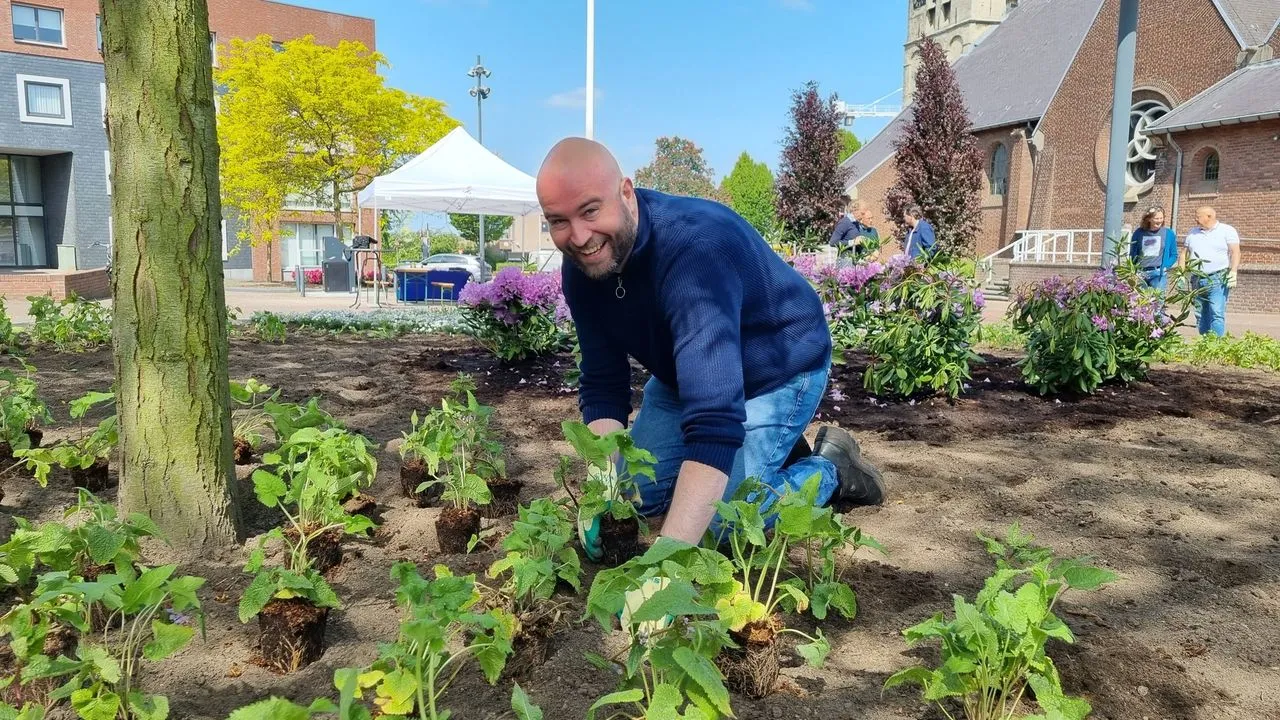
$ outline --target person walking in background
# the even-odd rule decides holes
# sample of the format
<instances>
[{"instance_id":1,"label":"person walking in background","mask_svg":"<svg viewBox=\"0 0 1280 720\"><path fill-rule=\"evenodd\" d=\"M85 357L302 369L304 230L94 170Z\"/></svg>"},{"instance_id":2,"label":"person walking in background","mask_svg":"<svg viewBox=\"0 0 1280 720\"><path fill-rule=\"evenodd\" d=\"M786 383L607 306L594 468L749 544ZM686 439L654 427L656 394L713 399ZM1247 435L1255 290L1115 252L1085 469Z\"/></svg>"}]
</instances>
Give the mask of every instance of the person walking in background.
<instances>
[{"instance_id":1,"label":"person walking in background","mask_svg":"<svg viewBox=\"0 0 1280 720\"><path fill-rule=\"evenodd\" d=\"M1177 266L1182 267L1190 258L1201 263L1193 279L1196 289L1204 288L1204 293L1197 301L1198 329L1201 336L1211 332L1219 336L1225 335L1225 312L1230 290L1236 286L1241 255L1239 234L1235 228L1217 220L1215 208L1208 206L1197 208L1198 225L1190 230L1185 241L1185 246Z\"/></svg>"},{"instance_id":2,"label":"person walking in background","mask_svg":"<svg viewBox=\"0 0 1280 720\"><path fill-rule=\"evenodd\" d=\"M1165 225L1165 215L1162 207L1153 206L1144 214L1140 227L1132 233L1129 257L1141 269L1143 279L1146 285L1162 292L1166 290L1168 270L1178 264L1177 238L1173 230Z\"/></svg>"},{"instance_id":3,"label":"person walking in background","mask_svg":"<svg viewBox=\"0 0 1280 720\"><path fill-rule=\"evenodd\" d=\"M911 205L904 212L904 221L910 229L904 243L904 251L910 258L914 259L923 255L927 259L935 252L936 236L933 226L923 217L922 209L917 205Z\"/></svg>"},{"instance_id":4,"label":"person walking in background","mask_svg":"<svg viewBox=\"0 0 1280 720\"><path fill-rule=\"evenodd\" d=\"M852 255L855 261L872 255L879 249L880 239L877 230L869 224L871 212L864 202L857 200L850 200L846 206L846 211L837 224L829 241L830 245L836 247L840 255Z\"/></svg>"}]
</instances>

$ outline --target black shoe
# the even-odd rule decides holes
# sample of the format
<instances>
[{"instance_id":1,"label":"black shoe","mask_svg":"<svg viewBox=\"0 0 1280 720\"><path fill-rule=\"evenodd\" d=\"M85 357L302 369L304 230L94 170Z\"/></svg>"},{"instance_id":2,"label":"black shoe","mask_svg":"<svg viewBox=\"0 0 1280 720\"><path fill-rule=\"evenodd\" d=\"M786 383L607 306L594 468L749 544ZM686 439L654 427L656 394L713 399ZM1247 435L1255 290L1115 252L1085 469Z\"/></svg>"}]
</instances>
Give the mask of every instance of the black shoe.
<instances>
[{"instance_id":1,"label":"black shoe","mask_svg":"<svg viewBox=\"0 0 1280 720\"><path fill-rule=\"evenodd\" d=\"M786 468L803 459L812 456L813 452L806 438L801 434L791 450L790 453L784 462L781 468Z\"/></svg>"},{"instance_id":2,"label":"black shoe","mask_svg":"<svg viewBox=\"0 0 1280 720\"><path fill-rule=\"evenodd\" d=\"M839 508L851 506L879 505L884 502L885 486L880 472L862 458L856 440L844 430L836 427L825 426L820 428L815 441L815 455L824 457L836 466L839 487L828 504Z\"/></svg>"}]
</instances>

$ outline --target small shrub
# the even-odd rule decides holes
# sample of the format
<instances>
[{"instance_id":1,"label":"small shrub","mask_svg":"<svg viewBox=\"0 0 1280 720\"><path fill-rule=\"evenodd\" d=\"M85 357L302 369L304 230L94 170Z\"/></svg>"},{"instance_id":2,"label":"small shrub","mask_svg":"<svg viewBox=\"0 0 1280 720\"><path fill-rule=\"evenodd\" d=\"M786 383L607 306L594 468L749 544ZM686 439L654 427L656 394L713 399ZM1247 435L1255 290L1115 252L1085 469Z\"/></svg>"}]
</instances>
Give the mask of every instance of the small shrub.
<instances>
[{"instance_id":1,"label":"small shrub","mask_svg":"<svg viewBox=\"0 0 1280 720\"><path fill-rule=\"evenodd\" d=\"M837 355L847 350L863 346L877 318L873 308L884 306L879 300L882 294L880 278L885 274L885 265L873 261L840 268L830 265L819 265L817 256L798 256L790 262L814 286L822 300Z\"/></svg>"},{"instance_id":2,"label":"small shrub","mask_svg":"<svg viewBox=\"0 0 1280 720\"><path fill-rule=\"evenodd\" d=\"M0 444L7 444L9 451L28 449L32 446L33 434L42 425L52 422L52 417L46 405L37 396L37 384L32 378L34 367L23 362L24 375L19 375L6 368L0 369Z\"/></svg>"},{"instance_id":3,"label":"small shrub","mask_svg":"<svg viewBox=\"0 0 1280 720\"><path fill-rule=\"evenodd\" d=\"M470 283L460 292L464 326L488 349L501 359L508 362L545 355L565 348L569 335L565 326L570 317L561 292L559 275L552 273L524 273L516 268L504 268L488 283Z\"/></svg>"},{"instance_id":4,"label":"small shrub","mask_svg":"<svg viewBox=\"0 0 1280 720\"><path fill-rule=\"evenodd\" d=\"M56 301L49 295L28 297L33 324L28 332L32 342L38 345L52 345L58 350L64 352L82 352L112 342L111 312L99 302L83 299L73 294L60 302Z\"/></svg>"},{"instance_id":5,"label":"small shrub","mask_svg":"<svg viewBox=\"0 0 1280 720\"><path fill-rule=\"evenodd\" d=\"M17 333L14 327L12 320L7 312L4 297L0 295L0 346L7 348L11 347L15 342L17 338Z\"/></svg>"},{"instance_id":6,"label":"small shrub","mask_svg":"<svg viewBox=\"0 0 1280 720\"><path fill-rule=\"evenodd\" d=\"M287 336L287 329L283 320L277 314L267 311L260 311L253 314L250 321L254 332L263 341L275 343L284 343Z\"/></svg>"},{"instance_id":7,"label":"small shrub","mask_svg":"<svg viewBox=\"0 0 1280 720\"><path fill-rule=\"evenodd\" d=\"M873 317L870 321L871 329L867 336L867 349L873 358L864 376L864 384L873 394L909 397L922 391L945 392L950 398L958 397L970 376L970 362L981 360L972 349L972 337L980 322L985 300L980 290L971 286L971 279L953 269L912 261L901 255L892 260L879 284L880 298L868 307Z\"/></svg>"},{"instance_id":8,"label":"small shrub","mask_svg":"<svg viewBox=\"0 0 1280 720\"><path fill-rule=\"evenodd\" d=\"M1091 277L1066 280L1056 276L1020 289L1008 311L1015 331L1027 335L1026 357L1019 361L1024 379L1042 395L1065 392L1092 393L1102 384L1116 378L1126 382L1144 377L1151 363L1166 348L1178 342L1174 328L1188 316L1195 291L1173 290L1166 295L1140 286L1135 274L1101 269Z\"/></svg>"},{"instance_id":9,"label":"small shrub","mask_svg":"<svg viewBox=\"0 0 1280 720\"><path fill-rule=\"evenodd\" d=\"M1087 565L1079 559L1055 559L1051 550L1030 544L1033 539L1014 525L1003 542L980 536L997 562L997 571L989 577L973 603L954 594L954 617L947 620L942 612L903 632L910 644L935 639L940 640L941 662L937 668L914 666L895 673L884 683L886 688L906 683L921 685L926 700L936 702L948 718L957 717L948 711L944 701L950 697L960 703L968 720L1000 720L1022 716L1019 709L1029 687L1044 715L1029 716L1081 720L1092 710L1085 700L1064 695L1057 668L1044 649L1050 637L1073 643L1073 632L1052 612L1057 602L1067 590L1095 590L1117 578L1112 572Z\"/></svg>"},{"instance_id":10,"label":"small shrub","mask_svg":"<svg viewBox=\"0 0 1280 720\"><path fill-rule=\"evenodd\" d=\"M303 271L304 282L308 285L321 285L323 281L323 271L320 269L307 269Z\"/></svg>"}]
</instances>

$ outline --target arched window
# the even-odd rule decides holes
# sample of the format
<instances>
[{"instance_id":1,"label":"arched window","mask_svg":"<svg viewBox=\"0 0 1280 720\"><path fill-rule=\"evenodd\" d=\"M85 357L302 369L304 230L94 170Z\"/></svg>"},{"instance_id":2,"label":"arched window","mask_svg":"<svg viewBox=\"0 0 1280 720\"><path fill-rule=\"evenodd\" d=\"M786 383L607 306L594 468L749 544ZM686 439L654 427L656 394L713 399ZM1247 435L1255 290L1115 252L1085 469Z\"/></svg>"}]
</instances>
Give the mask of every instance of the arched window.
<instances>
[{"instance_id":1,"label":"arched window","mask_svg":"<svg viewBox=\"0 0 1280 720\"><path fill-rule=\"evenodd\" d=\"M958 35L950 40L948 51L948 60L953 63L963 55L963 50L964 46L963 41Z\"/></svg>"},{"instance_id":2,"label":"arched window","mask_svg":"<svg viewBox=\"0 0 1280 720\"><path fill-rule=\"evenodd\" d=\"M990 195L1002 196L1006 194L1008 186L1009 168L1009 154L1005 144L997 144L992 153L988 170Z\"/></svg>"},{"instance_id":3,"label":"arched window","mask_svg":"<svg viewBox=\"0 0 1280 720\"><path fill-rule=\"evenodd\" d=\"M1208 182L1216 183L1219 179L1220 169L1220 155L1216 152L1210 152L1205 159L1204 163L1203 180Z\"/></svg>"},{"instance_id":4,"label":"arched window","mask_svg":"<svg viewBox=\"0 0 1280 720\"><path fill-rule=\"evenodd\" d=\"M1131 187L1137 188L1140 193L1148 191L1154 183L1157 156L1155 139L1147 134L1147 128L1168 114L1170 108L1160 100L1146 99L1133 104L1130 112L1129 135L1127 154L1127 184Z\"/></svg>"}]
</instances>

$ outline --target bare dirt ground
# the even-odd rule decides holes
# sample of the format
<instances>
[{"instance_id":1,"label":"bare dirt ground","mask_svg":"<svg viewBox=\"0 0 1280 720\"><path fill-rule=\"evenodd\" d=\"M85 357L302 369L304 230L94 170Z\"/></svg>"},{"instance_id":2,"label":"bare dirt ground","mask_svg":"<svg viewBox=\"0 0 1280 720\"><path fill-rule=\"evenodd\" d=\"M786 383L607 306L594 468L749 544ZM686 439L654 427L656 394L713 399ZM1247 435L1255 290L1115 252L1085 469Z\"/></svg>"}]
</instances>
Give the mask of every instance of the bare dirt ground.
<instances>
[{"instance_id":1,"label":"bare dirt ground","mask_svg":"<svg viewBox=\"0 0 1280 720\"><path fill-rule=\"evenodd\" d=\"M1015 520L1063 555L1090 554L1122 579L1102 592L1068 595L1059 613L1077 635L1077 645L1050 647L1069 691L1087 696L1098 719L1280 719L1280 377L1257 372L1161 366L1144 381L1076 401L1041 400L1021 386L1010 358L994 357L976 369L971 391L957 402L880 403L863 393L858 360L832 375L837 398L824 403L818 422L850 427L890 483L891 499L884 507L855 510L848 517L887 546L888 558L864 550L845 559L847 579L859 595L859 617L823 623L834 649L824 670L807 669L792 657L779 692L761 702L733 697L738 718L898 719L943 717L910 689L881 690L885 677L931 653L907 648L900 630L949 607L952 592L972 597L992 567L974 533L998 533ZM551 473L559 454L570 452L560 435L560 421L576 416L576 396L559 382L569 358L505 369L460 338L428 337L382 340L293 334L282 347L237 339L232 346L232 377L252 376L282 389L291 401L319 395L325 408L379 445L377 535L369 542L348 541L346 560L330 574L345 607L331 615L323 660L291 676L277 676L252 663L257 625L240 625L235 606L250 577L240 572L244 551L183 568L210 580L202 595L208 616L208 639L143 672L147 689L169 695L175 718L222 720L234 708L273 694L303 701L332 693L332 670L373 661L377 642L393 640L398 622L388 570L400 558L482 574L494 555L441 556L433 538L436 509L418 509L398 493L396 444L412 412L436 404L458 370L475 374L480 401L495 405L512 474L525 480L524 500L557 492ZM550 719L581 718L594 699L614 688L614 677L587 664L582 652L618 643L590 622L578 623L582 602L575 601L546 661L519 681ZM102 351L84 355L34 354L42 395L65 424L67 400L111 384L111 354ZM8 480L0 518L6 536L11 516L53 520L74 497L68 477L55 476L45 491L27 479ZM509 683L490 688L474 668L463 672L445 703L459 720L508 717ZM254 536L270 525L248 491L243 500ZM66 427L49 431L46 442L56 440Z\"/></svg>"}]
</instances>

